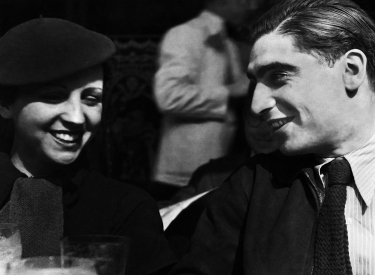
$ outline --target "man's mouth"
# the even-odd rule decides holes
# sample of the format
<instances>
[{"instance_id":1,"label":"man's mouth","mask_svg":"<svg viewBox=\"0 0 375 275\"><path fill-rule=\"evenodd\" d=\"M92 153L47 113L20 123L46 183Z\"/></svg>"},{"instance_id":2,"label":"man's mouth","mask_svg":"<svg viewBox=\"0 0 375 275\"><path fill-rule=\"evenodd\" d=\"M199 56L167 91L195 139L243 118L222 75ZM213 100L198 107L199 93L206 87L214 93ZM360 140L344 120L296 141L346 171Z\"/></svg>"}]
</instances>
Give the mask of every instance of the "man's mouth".
<instances>
[{"instance_id":1,"label":"man's mouth","mask_svg":"<svg viewBox=\"0 0 375 275\"><path fill-rule=\"evenodd\" d=\"M64 131L50 131L51 135L55 137L58 140L65 143L75 143L79 141L81 139L82 135L83 134Z\"/></svg>"},{"instance_id":2,"label":"man's mouth","mask_svg":"<svg viewBox=\"0 0 375 275\"><path fill-rule=\"evenodd\" d=\"M286 117L288 118L277 119L273 119L266 122L275 130L273 131L275 131L279 129L283 126L289 122L293 120L293 117Z\"/></svg>"}]
</instances>

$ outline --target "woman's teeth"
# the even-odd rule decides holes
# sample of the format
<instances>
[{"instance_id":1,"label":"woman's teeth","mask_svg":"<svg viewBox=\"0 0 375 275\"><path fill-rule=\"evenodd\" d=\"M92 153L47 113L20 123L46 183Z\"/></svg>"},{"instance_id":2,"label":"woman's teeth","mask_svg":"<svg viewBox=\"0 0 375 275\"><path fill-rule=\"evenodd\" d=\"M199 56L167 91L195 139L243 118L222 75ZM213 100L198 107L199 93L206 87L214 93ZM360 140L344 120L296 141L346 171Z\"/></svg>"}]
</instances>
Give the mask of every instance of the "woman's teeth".
<instances>
[{"instance_id":1,"label":"woman's teeth","mask_svg":"<svg viewBox=\"0 0 375 275\"><path fill-rule=\"evenodd\" d=\"M57 138L63 141L68 142L72 142L78 139L79 138L79 134L75 134L59 133L54 133L53 135Z\"/></svg>"}]
</instances>

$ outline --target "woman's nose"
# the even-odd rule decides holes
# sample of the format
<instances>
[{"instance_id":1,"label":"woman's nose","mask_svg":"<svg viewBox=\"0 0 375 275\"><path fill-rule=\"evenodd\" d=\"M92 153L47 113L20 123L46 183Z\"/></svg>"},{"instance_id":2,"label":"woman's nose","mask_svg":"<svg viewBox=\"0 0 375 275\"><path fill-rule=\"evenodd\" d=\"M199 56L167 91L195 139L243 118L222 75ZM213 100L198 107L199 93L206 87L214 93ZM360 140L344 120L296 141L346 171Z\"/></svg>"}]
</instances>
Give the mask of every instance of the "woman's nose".
<instances>
[{"instance_id":1,"label":"woman's nose","mask_svg":"<svg viewBox=\"0 0 375 275\"><path fill-rule=\"evenodd\" d=\"M62 117L65 121L76 124L82 124L85 122L85 118L82 106L80 100L76 99L70 99L64 105L64 109L65 109L63 114Z\"/></svg>"}]
</instances>

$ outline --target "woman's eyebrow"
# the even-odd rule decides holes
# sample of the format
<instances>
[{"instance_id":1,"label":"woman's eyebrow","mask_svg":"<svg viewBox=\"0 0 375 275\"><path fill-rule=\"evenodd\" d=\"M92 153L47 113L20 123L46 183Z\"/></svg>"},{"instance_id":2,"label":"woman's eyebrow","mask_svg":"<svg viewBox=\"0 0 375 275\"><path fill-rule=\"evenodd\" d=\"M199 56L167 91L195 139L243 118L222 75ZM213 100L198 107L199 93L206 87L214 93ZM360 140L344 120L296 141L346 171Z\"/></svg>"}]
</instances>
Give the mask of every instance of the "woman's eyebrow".
<instances>
[{"instance_id":1,"label":"woman's eyebrow","mask_svg":"<svg viewBox=\"0 0 375 275\"><path fill-rule=\"evenodd\" d=\"M95 91L103 91L103 88L101 87L91 86L87 86L89 87L85 87L84 90L87 91L92 91L90 90Z\"/></svg>"}]
</instances>

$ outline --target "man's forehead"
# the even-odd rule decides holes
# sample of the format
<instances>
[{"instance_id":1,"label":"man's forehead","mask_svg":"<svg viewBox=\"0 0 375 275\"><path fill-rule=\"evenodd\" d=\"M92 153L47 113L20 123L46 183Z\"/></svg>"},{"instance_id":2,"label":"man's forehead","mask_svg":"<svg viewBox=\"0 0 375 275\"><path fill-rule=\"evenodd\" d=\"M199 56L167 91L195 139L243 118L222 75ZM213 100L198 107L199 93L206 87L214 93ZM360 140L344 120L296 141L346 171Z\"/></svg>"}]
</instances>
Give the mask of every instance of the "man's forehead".
<instances>
[{"instance_id":1,"label":"man's forehead","mask_svg":"<svg viewBox=\"0 0 375 275\"><path fill-rule=\"evenodd\" d=\"M256 71L260 66L264 66L271 63L289 63L294 61L292 60L302 54L300 50L294 45L294 39L290 36L277 34L273 32L262 36L255 42L251 50L250 54L249 71L250 73Z\"/></svg>"}]
</instances>

